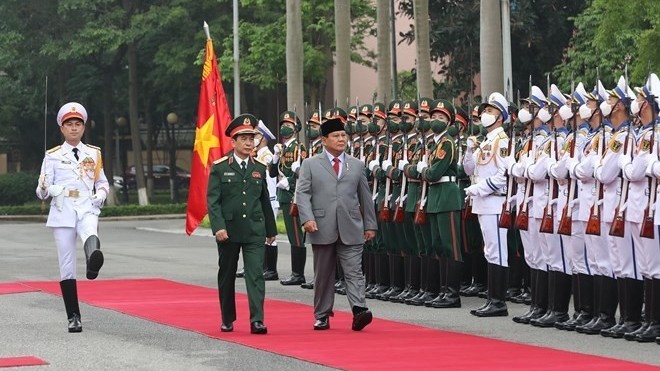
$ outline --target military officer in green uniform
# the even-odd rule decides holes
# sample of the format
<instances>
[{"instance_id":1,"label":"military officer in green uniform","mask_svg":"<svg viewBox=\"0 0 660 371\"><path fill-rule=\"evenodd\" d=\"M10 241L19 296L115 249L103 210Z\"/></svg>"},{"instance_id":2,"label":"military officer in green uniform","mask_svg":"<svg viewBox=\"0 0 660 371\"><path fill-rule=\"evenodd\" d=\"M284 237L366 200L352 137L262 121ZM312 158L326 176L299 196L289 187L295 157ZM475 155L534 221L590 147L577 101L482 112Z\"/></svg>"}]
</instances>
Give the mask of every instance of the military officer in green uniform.
<instances>
[{"instance_id":1,"label":"military officer in green uniform","mask_svg":"<svg viewBox=\"0 0 660 371\"><path fill-rule=\"evenodd\" d=\"M274 154L269 169L270 176L277 177L277 197L283 216L289 242L291 246L291 259L292 273L290 278L279 281L283 285L300 285L306 283L304 272L306 260L306 248L304 242L305 237L302 232L300 222L297 215L291 215L297 174L291 167L299 167L301 162L306 156L306 147L296 139L296 135L301 129L301 122L293 111L284 111L280 118L280 137L284 143L278 143L274 148Z\"/></svg>"},{"instance_id":2,"label":"military officer in green uniform","mask_svg":"<svg viewBox=\"0 0 660 371\"><path fill-rule=\"evenodd\" d=\"M235 296L235 280L239 251L243 250L245 276L250 312L251 334L267 334L267 329L263 322L264 316L263 308L265 292L265 282L263 277L264 239L268 245L274 241L277 231L267 186L266 171L268 166L250 156L254 145L254 137L258 120L250 114L243 114L234 119L226 129L225 135L232 138L233 153L214 162L209 179L207 196L208 212L212 230L216 238L219 258L218 285L220 305L222 319L221 332L233 332L233 323L236 319Z\"/></svg>"}]
</instances>

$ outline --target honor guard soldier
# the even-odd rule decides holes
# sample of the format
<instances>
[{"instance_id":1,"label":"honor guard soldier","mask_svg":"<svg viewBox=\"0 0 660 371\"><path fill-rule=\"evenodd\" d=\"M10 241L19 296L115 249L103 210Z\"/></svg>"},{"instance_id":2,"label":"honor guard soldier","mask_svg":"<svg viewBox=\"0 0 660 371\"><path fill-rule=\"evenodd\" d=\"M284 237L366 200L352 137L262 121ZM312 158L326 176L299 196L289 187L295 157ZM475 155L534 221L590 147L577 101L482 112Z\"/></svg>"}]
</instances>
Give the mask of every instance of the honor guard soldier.
<instances>
[{"instance_id":1,"label":"honor guard soldier","mask_svg":"<svg viewBox=\"0 0 660 371\"><path fill-rule=\"evenodd\" d=\"M455 110L452 104L446 100L436 100L431 103L431 130L434 134L435 148L430 154L428 161L421 161L417 166L417 170L429 185L426 207L428 221L431 231L431 242L435 256L439 257L441 277L446 277L445 287L441 287L439 295L425 305L436 308L457 308L461 306L460 294L459 296L462 263L460 227L461 208L460 191L456 182L457 170L457 153L454 138L448 133L448 129L455 119Z\"/></svg>"},{"instance_id":2,"label":"honor guard soldier","mask_svg":"<svg viewBox=\"0 0 660 371\"><path fill-rule=\"evenodd\" d=\"M61 107L57 115L57 123L65 140L63 144L48 150L43 161L38 185L36 191L37 197L41 199L52 198L48 217L46 224L53 232L58 255L60 275L60 286L67 315L69 332L82 332L82 325L77 293L76 248L78 238L84 243L87 267L86 277L91 280L96 279L104 261L98 237L98 217L108 193L109 185L104 172L100 148L81 143L88 117L86 109L80 103L70 102Z\"/></svg>"},{"instance_id":3,"label":"honor guard soldier","mask_svg":"<svg viewBox=\"0 0 660 371\"><path fill-rule=\"evenodd\" d=\"M635 332L641 325L641 314L643 302L643 284L631 234L633 228L631 220L641 220L643 210L633 209L644 204L639 197L643 198L646 181L642 181L637 188L638 194L630 194L629 181L622 177L622 165L628 162L626 158L619 162L622 156L629 157L636 146L634 130L629 121L630 102L635 98L634 92L628 87L625 77L621 76L615 88L609 91L609 98L599 106L604 116L609 118L614 130L607 149L594 173L596 179L603 184L603 216L605 221L608 245L614 275L617 281L620 320L617 325L601 331L602 336L620 338L626 333ZM620 233L616 232L617 226L624 229Z\"/></svg>"},{"instance_id":4,"label":"honor guard soldier","mask_svg":"<svg viewBox=\"0 0 660 371\"><path fill-rule=\"evenodd\" d=\"M269 169L270 176L277 177L277 197L282 211L288 238L291 246L291 261L292 273L290 278L279 281L283 285L300 285L306 283L304 273L307 253L304 241L305 237L301 229L300 221L297 215L291 215L297 173L291 168L294 166L299 167L301 162L306 156L306 147L297 140L296 135L301 129L301 124L295 113L291 111L284 111L280 118L280 136L282 143L275 144L273 157Z\"/></svg>"},{"instance_id":5,"label":"honor guard soldier","mask_svg":"<svg viewBox=\"0 0 660 371\"><path fill-rule=\"evenodd\" d=\"M508 286L507 281L508 254L507 249L507 230L498 227L499 217L506 190L506 185L504 173L500 168L503 164L503 159L508 156L508 137L502 128L502 124L509 121L508 102L501 93L492 93L489 97L488 102L483 104L481 119L482 126L488 131L485 139L477 149L469 144L463 164L467 174L476 175L475 184L465 189L466 194L474 199L473 212L478 215L484 240L486 258L489 264L488 269L488 301L481 307L470 312L474 315L481 317L508 316L507 306L504 300Z\"/></svg>"},{"instance_id":6,"label":"honor guard soldier","mask_svg":"<svg viewBox=\"0 0 660 371\"><path fill-rule=\"evenodd\" d=\"M321 135L320 130L321 122L321 118L318 111L314 111L310 117L307 121L307 136L309 141L310 147L310 156L323 152L323 148L321 144ZM291 169L297 173L298 167ZM300 166L297 162L295 166Z\"/></svg>"},{"instance_id":7,"label":"honor guard soldier","mask_svg":"<svg viewBox=\"0 0 660 371\"><path fill-rule=\"evenodd\" d=\"M653 123L652 134L647 132L642 138L638 148L641 153L633 159L632 165L624 168L624 176L636 174L639 167L646 170L646 175L651 177L651 185L656 187L649 190L648 203L655 202L646 206L646 217L644 223L653 222L652 226L653 236L649 236L646 232L642 239L642 253L640 259L640 271L644 278L645 296L645 325L642 331L634 335L630 334L623 335L628 340L635 340L641 342L660 342L660 253L657 248L660 230L660 208L657 204L657 179L660 178L660 167L658 156L660 134L658 130L660 123L660 118L658 117L660 100L660 80L656 74L651 74L647 82L638 92L637 100L631 104L631 112L637 111L642 125L649 127Z\"/></svg>"},{"instance_id":8,"label":"honor guard soldier","mask_svg":"<svg viewBox=\"0 0 660 371\"><path fill-rule=\"evenodd\" d=\"M273 154L268 147L269 142L276 140L275 136L261 120L259 121L254 141L254 157L261 162L267 164L271 163ZM279 280L279 276L277 270L278 248L276 239L271 244L266 243L265 248L264 270L263 274L266 281L274 281ZM276 190L277 178L267 175L266 179L274 216L278 214L279 204L277 201Z\"/></svg>"},{"instance_id":9,"label":"honor guard soldier","mask_svg":"<svg viewBox=\"0 0 660 371\"><path fill-rule=\"evenodd\" d=\"M207 195L208 212L212 230L216 238L219 258L218 285L222 321L221 332L233 332L233 323L236 319L235 290L235 277L239 253L242 249L243 254L246 286L249 305L251 330L251 334L267 334L267 329L263 322L264 316L263 306L265 293L265 283L263 275L264 240L268 246L274 241L277 231L266 178L268 166L250 156L253 151L257 120L253 115L243 114L234 119L225 131L225 135L231 139L234 150L230 156L226 156L214 162L210 174Z\"/></svg>"}]
</instances>

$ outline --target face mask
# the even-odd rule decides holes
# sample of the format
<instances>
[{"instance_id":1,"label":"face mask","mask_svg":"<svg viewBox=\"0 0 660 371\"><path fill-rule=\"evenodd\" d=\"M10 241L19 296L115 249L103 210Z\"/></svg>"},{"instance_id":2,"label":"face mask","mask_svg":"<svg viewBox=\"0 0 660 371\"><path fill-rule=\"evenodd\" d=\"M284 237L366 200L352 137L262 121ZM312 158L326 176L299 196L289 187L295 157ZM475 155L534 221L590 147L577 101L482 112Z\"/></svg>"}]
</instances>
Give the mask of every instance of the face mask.
<instances>
[{"instance_id":1,"label":"face mask","mask_svg":"<svg viewBox=\"0 0 660 371\"><path fill-rule=\"evenodd\" d=\"M447 129L447 133L452 137L454 137L454 138L458 136L459 132L458 128L456 126L452 126Z\"/></svg>"},{"instance_id":2,"label":"face mask","mask_svg":"<svg viewBox=\"0 0 660 371\"><path fill-rule=\"evenodd\" d=\"M603 101L599 106L602 114L604 117L608 117L611 113L613 108L607 101Z\"/></svg>"},{"instance_id":3,"label":"face mask","mask_svg":"<svg viewBox=\"0 0 660 371\"><path fill-rule=\"evenodd\" d=\"M313 140L318 138L320 134L319 129L312 128L308 128L308 137Z\"/></svg>"},{"instance_id":4,"label":"face mask","mask_svg":"<svg viewBox=\"0 0 660 371\"><path fill-rule=\"evenodd\" d=\"M641 107L638 101L637 100L633 100L631 103L630 108L631 108L631 112L633 115L637 115L641 110Z\"/></svg>"},{"instance_id":5,"label":"face mask","mask_svg":"<svg viewBox=\"0 0 660 371\"><path fill-rule=\"evenodd\" d=\"M400 128L400 124L398 123L396 123L390 120L388 120L388 131L389 129L390 133L395 134L399 132Z\"/></svg>"},{"instance_id":6,"label":"face mask","mask_svg":"<svg viewBox=\"0 0 660 371\"><path fill-rule=\"evenodd\" d=\"M409 132L414 126L412 122L411 122L406 121L401 124L403 132Z\"/></svg>"},{"instance_id":7,"label":"face mask","mask_svg":"<svg viewBox=\"0 0 660 371\"><path fill-rule=\"evenodd\" d=\"M347 123L345 126L345 130L347 134L349 136L355 133L355 131L353 129L353 124L351 123Z\"/></svg>"},{"instance_id":8,"label":"face mask","mask_svg":"<svg viewBox=\"0 0 660 371\"><path fill-rule=\"evenodd\" d=\"M516 122L514 128L517 133L524 131L526 124L519 120L517 121Z\"/></svg>"},{"instance_id":9,"label":"face mask","mask_svg":"<svg viewBox=\"0 0 660 371\"><path fill-rule=\"evenodd\" d=\"M483 113L481 116L481 122L484 128L490 127L492 125L496 122L500 115L496 116L488 113Z\"/></svg>"},{"instance_id":10,"label":"face mask","mask_svg":"<svg viewBox=\"0 0 660 371\"><path fill-rule=\"evenodd\" d=\"M537 116L541 121L543 123L547 123L551 118L551 116L548 110L549 109L541 109L538 114Z\"/></svg>"},{"instance_id":11,"label":"face mask","mask_svg":"<svg viewBox=\"0 0 660 371\"><path fill-rule=\"evenodd\" d=\"M583 120L587 120L590 119L593 113L591 108L590 108L585 104L584 104L580 106L579 111L580 118Z\"/></svg>"},{"instance_id":12,"label":"face mask","mask_svg":"<svg viewBox=\"0 0 660 371\"><path fill-rule=\"evenodd\" d=\"M573 113L570 107L569 107L565 105L559 109L559 115L561 116L562 120L567 120L573 117Z\"/></svg>"},{"instance_id":13,"label":"face mask","mask_svg":"<svg viewBox=\"0 0 660 371\"><path fill-rule=\"evenodd\" d=\"M509 126L512 124L508 123L503 123L502 125L502 129L506 132L508 132L509 128Z\"/></svg>"},{"instance_id":14,"label":"face mask","mask_svg":"<svg viewBox=\"0 0 660 371\"><path fill-rule=\"evenodd\" d=\"M368 132L371 134L376 134L380 132L380 127L376 124L372 122L368 124Z\"/></svg>"},{"instance_id":15,"label":"face mask","mask_svg":"<svg viewBox=\"0 0 660 371\"><path fill-rule=\"evenodd\" d=\"M479 135L481 132L481 126L473 124L470 130L470 135Z\"/></svg>"},{"instance_id":16,"label":"face mask","mask_svg":"<svg viewBox=\"0 0 660 371\"><path fill-rule=\"evenodd\" d=\"M518 118L523 124L527 124L529 122L533 119L533 117L529 111L528 109L521 109L518 113Z\"/></svg>"},{"instance_id":17,"label":"face mask","mask_svg":"<svg viewBox=\"0 0 660 371\"><path fill-rule=\"evenodd\" d=\"M280 135L285 138L292 136L294 133L294 129L290 127L286 126L282 126L280 129Z\"/></svg>"},{"instance_id":18,"label":"face mask","mask_svg":"<svg viewBox=\"0 0 660 371\"><path fill-rule=\"evenodd\" d=\"M444 121L438 120L432 120L430 124L431 129L435 134L439 134L445 131L447 128L448 123Z\"/></svg>"},{"instance_id":19,"label":"face mask","mask_svg":"<svg viewBox=\"0 0 660 371\"><path fill-rule=\"evenodd\" d=\"M367 131L368 125L362 122L363 121L359 121L355 124L356 126L356 133L363 134L365 134Z\"/></svg>"},{"instance_id":20,"label":"face mask","mask_svg":"<svg viewBox=\"0 0 660 371\"><path fill-rule=\"evenodd\" d=\"M481 127L481 132L479 133L483 136L486 136L488 133L488 131L486 127Z\"/></svg>"}]
</instances>

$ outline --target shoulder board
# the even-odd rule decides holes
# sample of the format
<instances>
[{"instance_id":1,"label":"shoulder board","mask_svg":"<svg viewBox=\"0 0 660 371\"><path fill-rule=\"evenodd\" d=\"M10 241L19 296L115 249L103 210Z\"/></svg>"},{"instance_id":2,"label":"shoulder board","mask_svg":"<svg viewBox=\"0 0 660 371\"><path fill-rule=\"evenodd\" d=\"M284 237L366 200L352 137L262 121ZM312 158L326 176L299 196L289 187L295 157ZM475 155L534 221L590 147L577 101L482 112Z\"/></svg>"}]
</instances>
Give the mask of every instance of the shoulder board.
<instances>
[{"instance_id":1,"label":"shoulder board","mask_svg":"<svg viewBox=\"0 0 660 371\"><path fill-rule=\"evenodd\" d=\"M48 154L49 152L49 154L54 152L60 149L61 147L61 145L59 145L57 146L52 148L47 151Z\"/></svg>"},{"instance_id":2,"label":"shoulder board","mask_svg":"<svg viewBox=\"0 0 660 371\"><path fill-rule=\"evenodd\" d=\"M498 134L498 138L503 139L508 139L508 135L503 131L499 133Z\"/></svg>"},{"instance_id":3,"label":"shoulder board","mask_svg":"<svg viewBox=\"0 0 660 371\"><path fill-rule=\"evenodd\" d=\"M100 151L101 149L100 147L92 145L87 144L85 145L89 147Z\"/></svg>"},{"instance_id":4,"label":"shoulder board","mask_svg":"<svg viewBox=\"0 0 660 371\"><path fill-rule=\"evenodd\" d=\"M217 164L227 160L229 157L227 156L225 156L219 159L214 161L213 164Z\"/></svg>"},{"instance_id":5,"label":"shoulder board","mask_svg":"<svg viewBox=\"0 0 660 371\"><path fill-rule=\"evenodd\" d=\"M254 158L255 162L259 163L267 167L267 164L263 161L257 158Z\"/></svg>"}]
</instances>

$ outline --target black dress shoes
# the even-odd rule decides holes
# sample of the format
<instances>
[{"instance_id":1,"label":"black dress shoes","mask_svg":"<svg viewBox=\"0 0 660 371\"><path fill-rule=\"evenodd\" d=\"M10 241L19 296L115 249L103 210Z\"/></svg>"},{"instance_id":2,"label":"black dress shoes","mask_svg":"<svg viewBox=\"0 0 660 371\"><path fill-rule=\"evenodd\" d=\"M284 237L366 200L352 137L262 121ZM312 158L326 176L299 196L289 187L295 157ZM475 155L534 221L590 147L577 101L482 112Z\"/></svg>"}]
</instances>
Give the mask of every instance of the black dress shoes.
<instances>
[{"instance_id":1,"label":"black dress shoes","mask_svg":"<svg viewBox=\"0 0 660 371\"><path fill-rule=\"evenodd\" d=\"M275 281L279 280L279 277L277 271L264 271L263 273L263 277L265 281Z\"/></svg>"},{"instance_id":2,"label":"black dress shoes","mask_svg":"<svg viewBox=\"0 0 660 371\"><path fill-rule=\"evenodd\" d=\"M244 269L242 268L236 272L236 277L239 278L243 278L244 276Z\"/></svg>"},{"instance_id":3,"label":"black dress shoes","mask_svg":"<svg viewBox=\"0 0 660 371\"><path fill-rule=\"evenodd\" d=\"M233 330L233 323L227 323L229 324L222 323L221 326L221 332L232 332Z\"/></svg>"},{"instance_id":4,"label":"black dress shoes","mask_svg":"<svg viewBox=\"0 0 660 371\"><path fill-rule=\"evenodd\" d=\"M314 283L310 281L311 282L305 282L300 285L302 287L300 288L309 289L313 289L314 287Z\"/></svg>"},{"instance_id":5,"label":"black dress shoes","mask_svg":"<svg viewBox=\"0 0 660 371\"><path fill-rule=\"evenodd\" d=\"M254 334L267 334L267 327L264 325L262 321L255 321L251 323L251 333Z\"/></svg>"},{"instance_id":6,"label":"black dress shoes","mask_svg":"<svg viewBox=\"0 0 660 371\"><path fill-rule=\"evenodd\" d=\"M314 330L327 330L330 328L329 321L329 317L325 316L327 317L323 317L316 320L313 326Z\"/></svg>"},{"instance_id":7,"label":"black dress shoes","mask_svg":"<svg viewBox=\"0 0 660 371\"><path fill-rule=\"evenodd\" d=\"M360 331L372 322L373 316L370 310L365 310L354 314L352 325L352 330L355 331Z\"/></svg>"},{"instance_id":8,"label":"black dress shoes","mask_svg":"<svg viewBox=\"0 0 660 371\"><path fill-rule=\"evenodd\" d=\"M305 277L301 275L293 274L291 274L293 275L289 278L285 280L280 280L280 284L287 286L300 285L305 283Z\"/></svg>"},{"instance_id":9,"label":"black dress shoes","mask_svg":"<svg viewBox=\"0 0 660 371\"><path fill-rule=\"evenodd\" d=\"M68 319L68 332L73 333L83 332L82 331L82 326L81 322L80 315L76 313L74 313L72 317Z\"/></svg>"}]
</instances>

